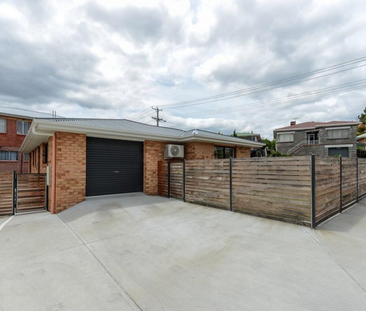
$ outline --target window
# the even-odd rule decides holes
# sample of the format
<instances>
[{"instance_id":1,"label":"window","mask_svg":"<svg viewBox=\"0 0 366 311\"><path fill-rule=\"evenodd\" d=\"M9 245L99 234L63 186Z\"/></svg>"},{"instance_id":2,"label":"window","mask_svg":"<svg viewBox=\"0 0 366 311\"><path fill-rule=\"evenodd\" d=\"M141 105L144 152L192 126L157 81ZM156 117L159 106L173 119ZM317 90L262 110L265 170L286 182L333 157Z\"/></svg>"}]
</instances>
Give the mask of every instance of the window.
<instances>
[{"instance_id":1,"label":"window","mask_svg":"<svg viewBox=\"0 0 366 311\"><path fill-rule=\"evenodd\" d=\"M215 159L219 159L234 158L235 156L235 148L230 147L226 147L216 146L215 145L214 154Z\"/></svg>"},{"instance_id":2,"label":"window","mask_svg":"<svg viewBox=\"0 0 366 311\"><path fill-rule=\"evenodd\" d=\"M0 133L6 133L6 123L7 125L6 119L4 119L0 118Z\"/></svg>"},{"instance_id":3,"label":"window","mask_svg":"<svg viewBox=\"0 0 366 311\"><path fill-rule=\"evenodd\" d=\"M278 133L277 136L277 141L280 142L293 142L294 140L294 134L292 133Z\"/></svg>"},{"instance_id":4,"label":"window","mask_svg":"<svg viewBox=\"0 0 366 311\"><path fill-rule=\"evenodd\" d=\"M24 161L27 162L29 161L29 153L25 153L24 156Z\"/></svg>"},{"instance_id":5,"label":"window","mask_svg":"<svg viewBox=\"0 0 366 311\"><path fill-rule=\"evenodd\" d=\"M349 137L349 131L346 129L336 129L334 130L328 130L328 139L348 139Z\"/></svg>"},{"instance_id":6,"label":"window","mask_svg":"<svg viewBox=\"0 0 366 311\"><path fill-rule=\"evenodd\" d=\"M17 134L19 134L26 135L28 131L30 126L30 122L24 121L17 121Z\"/></svg>"},{"instance_id":7,"label":"window","mask_svg":"<svg viewBox=\"0 0 366 311\"><path fill-rule=\"evenodd\" d=\"M0 160L3 161L18 161L18 152L14 151L1 151L0 154Z\"/></svg>"},{"instance_id":8,"label":"window","mask_svg":"<svg viewBox=\"0 0 366 311\"><path fill-rule=\"evenodd\" d=\"M42 147L44 148L43 151L43 163L48 163L48 143L47 143Z\"/></svg>"}]
</instances>

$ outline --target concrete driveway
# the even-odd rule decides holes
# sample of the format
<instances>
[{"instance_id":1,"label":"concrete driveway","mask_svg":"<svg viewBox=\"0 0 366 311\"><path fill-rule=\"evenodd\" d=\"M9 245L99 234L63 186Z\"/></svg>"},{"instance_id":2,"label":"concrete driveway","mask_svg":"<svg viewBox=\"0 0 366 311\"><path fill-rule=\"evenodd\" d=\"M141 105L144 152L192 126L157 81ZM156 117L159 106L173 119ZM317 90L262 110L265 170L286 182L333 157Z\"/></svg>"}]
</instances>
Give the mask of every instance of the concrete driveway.
<instances>
[{"instance_id":1,"label":"concrete driveway","mask_svg":"<svg viewBox=\"0 0 366 311\"><path fill-rule=\"evenodd\" d=\"M366 201L361 202L340 216L326 223L318 230L185 203L177 200L136 194L90 199L58 215L44 213L15 216L0 230L0 310L89 310L188 310L234 310L366 310ZM2 217L0 225L7 220Z\"/></svg>"}]
</instances>

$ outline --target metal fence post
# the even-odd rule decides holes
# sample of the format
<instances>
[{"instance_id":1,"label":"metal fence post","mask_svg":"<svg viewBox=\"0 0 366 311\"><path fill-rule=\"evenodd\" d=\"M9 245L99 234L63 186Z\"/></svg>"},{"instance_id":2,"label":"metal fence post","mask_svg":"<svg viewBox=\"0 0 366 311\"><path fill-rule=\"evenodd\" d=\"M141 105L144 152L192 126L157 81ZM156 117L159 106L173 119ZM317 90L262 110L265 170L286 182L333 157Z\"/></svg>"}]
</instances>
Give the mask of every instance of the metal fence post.
<instances>
[{"instance_id":1,"label":"metal fence post","mask_svg":"<svg viewBox=\"0 0 366 311\"><path fill-rule=\"evenodd\" d=\"M17 176L15 171L13 171L13 176L12 176L13 181L12 202L12 214L14 215L16 212L16 208L17 192Z\"/></svg>"},{"instance_id":2,"label":"metal fence post","mask_svg":"<svg viewBox=\"0 0 366 311\"><path fill-rule=\"evenodd\" d=\"M185 202L185 173L186 175L185 168L185 160L183 160L183 202Z\"/></svg>"},{"instance_id":3,"label":"metal fence post","mask_svg":"<svg viewBox=\"0 0 366 311\"><path fill-rule=\"evenodd\" d=\"M340 211L338 212L342 213L343 198L342 191L343 193L342 186L342 156L340 156Z\"/></svg>"},{"instance_id":4,"label":"metal fence post","mask_svg":"<svg viewBox=\"0 0 366 311\"><path fill-rule=\"evenodd\" d=\"M358 159L356 156L356 202L360 201L359 200L359 170Z\"/></svg>"},{"instance_id":5,"label":"metal fence post","mask_svg":"<svg viewBox=\"0 0 366 311\"><path fill-rule=\"evenodd\" d=\"M316 189L315 168L315 154L311 155L311 228L316 229L316 191L315 193Z\"/></svg>"},{"instance_id":6,"label":"metal fence post","mask_svg":"<svg viewBox=\"0 0 366 311\"><path fill-rule=\"evenodd\" d=\"M168 192L167 197L170 198L171 192L171 175L170 177L171 173L171 163L172 162L168 161Z\"/></svg>"},{"instance_id":7,"label":"metal fence post","mask_svg":"<svg viewBox=\"0 0 366 311\"><path fill-rule=\"evenodd\" d=\"M230 158L230 169L229 173L230 183L230 211L233 211L233 196L232 179L232 170L233 160L234 159Z\"/></svg>"}]
</instances>

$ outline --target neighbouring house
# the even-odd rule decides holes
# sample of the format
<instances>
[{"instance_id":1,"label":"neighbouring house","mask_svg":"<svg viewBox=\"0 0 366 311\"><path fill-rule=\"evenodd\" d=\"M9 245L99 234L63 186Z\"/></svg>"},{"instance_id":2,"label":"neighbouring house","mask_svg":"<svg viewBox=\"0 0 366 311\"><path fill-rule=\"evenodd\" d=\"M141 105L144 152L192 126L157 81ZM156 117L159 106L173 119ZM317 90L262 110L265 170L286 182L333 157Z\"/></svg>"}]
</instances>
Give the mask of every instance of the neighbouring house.
<instances>
[{"instance_id":1,"label":"neighbouring house","mask_svg":"<svg viewBox=\"0 0 366 311\"><path fill-rule=\"evenodd\" d=\"M274 137L276 140L276 150L281 153L291 155L308 155L313 154L319 156L333 156L340 155L344 157L357 157L357 144L356 135L357 127L361 122L349 121L308 122L296 124L296 121L292 121L288 127L279 128L274 130Z\"/></svg>"},{"instance_id":2,"label":"neighbouring house","mask_svg":"<svg viewBox=\"0 0 366 311\"><path fill-rule=\"evenodd\" d=\"M85 200L89 196L94 196L134 192L143 192L148 195L158 195L158 162L166 160L164 154L167 145L176 146L178 152L184 146L183 159L250 158L250 148L263 146L264 144L243 139L214 133L197 129L187 131L171 128L152 126L127 120L109 119L38 119L34 120L21 148L21 152L30 153L30 173L44 173L48 171L49 188L48 202L49 210L53 213L57 213Z\"/></svg>"},{"instance_id":3,"label":"neighbouring house","mask_svg":"<svg viewBox=\"0 0 366 311\"><path fill-rule=\"evenodd\" d=\"M19 152L19 149L22 144L30 126L32 119L38 117L40 118L51 117L51 114L42 113L8 107L0 107L0 172L9 172L14 171L18 173L28 173L28 153L23 154Z\"/></svg>"},{"instance_id":4,"label":"neighbouring house","mask_svg":"<svg viewBox=\"0 0 366 311\"><path fill-rule=\"evenodd\" d=\"M357 136L356 140L357 138L357 143L362 144L366 147L366 133L362 134L358 136Z\"/></svg>"},{"instance_id":5,"label":"neighbouring house","mask_svg":"<svg viewBox=\"0 0 366 311\"><path fill-rule=\"evenodd\" d=\"M261 142L261 138L260 134L251 132L243 132L239 133L236 133L237 137L243 138L249 140L257 142Z\"/></svg>"}]
</instances>

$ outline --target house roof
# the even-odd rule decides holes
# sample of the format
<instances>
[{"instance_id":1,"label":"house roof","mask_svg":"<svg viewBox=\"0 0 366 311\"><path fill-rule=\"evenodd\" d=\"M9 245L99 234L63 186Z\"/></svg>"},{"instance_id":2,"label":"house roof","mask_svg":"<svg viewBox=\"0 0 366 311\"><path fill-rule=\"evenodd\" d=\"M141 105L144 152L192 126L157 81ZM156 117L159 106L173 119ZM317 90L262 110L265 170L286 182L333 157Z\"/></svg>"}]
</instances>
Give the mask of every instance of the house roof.
<instances>
[{"instance_id":1,"label":"house roof","mask_svg":"<svg viewBox=\"0 0 366 311\"><path fill-rule=\"evenodd\" d=\"M275 129L274 131L276 132L285 131L292 131L308 129L314 129L322 127L334 127L338 126L357 125L361 123L357 121L340 121L320 122L316 122L312 121L310 122L306 122L293 125Z\"/></svg>"},{"instance_id":2,"label":"house roof","mask_svg":"<svg viewBox=\"0 0 366 311\"><path fill-rule=\"evenodd\" d=\"M359 135L357 136L357 140L363 139L366 138L366 133L365 133L361 135Z\"/></svg>"},{"instance_id":3,"label":"house roof","mask_svg":"<svg viewBox=\"0 0 366 311\"><path fill-rule=\"evenodd\" d=\"M0 105L0 115L14 117L19 117L27 119L42 118L51 118L53 114L49 113L46 113L29 110L25 109L3 106Z\"/></svg>"},{"instance_id":4,"label":"house roof","mask_svg":"<svg viewBox=\"0 0 366 311\"><path fill-rule=\"evenodd\" d=\"M259 147L264 146L264 144L240 138L223 135L199 129L193 129L186 131L178 129L165 127L158 127L123 119L80 119L58 118L51 118L49 119L34 119L27 135L24 140L20 150L22 152L28 153L42 143L47 141L50 136L59 131L85 134L90 137L96 137L139 141L150 140L156 140L182 143L193 141L209 142L218 144L244 146L251 147Z\"/></svg>"},{"instance_id":5,"label":"house roof","mask_svg":"<svg viewBox=\"0 0 366 311\"><path fill-rule=\"evenodd\" d=\"M260 136L260 134L251 132L241 132L239 133L235 133L239 136Z\"/></svg>"}]
</instances>

